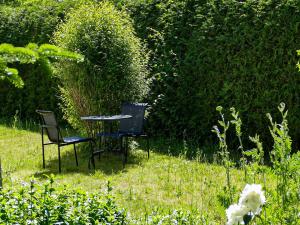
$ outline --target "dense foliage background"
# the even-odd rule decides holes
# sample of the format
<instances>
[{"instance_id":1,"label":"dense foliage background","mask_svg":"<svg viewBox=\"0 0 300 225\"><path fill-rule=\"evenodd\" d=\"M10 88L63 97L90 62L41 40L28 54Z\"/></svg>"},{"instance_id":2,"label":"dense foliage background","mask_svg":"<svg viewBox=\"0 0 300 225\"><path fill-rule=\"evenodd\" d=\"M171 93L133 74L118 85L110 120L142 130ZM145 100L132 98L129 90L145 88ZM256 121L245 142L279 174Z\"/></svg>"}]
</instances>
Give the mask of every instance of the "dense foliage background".
<instances>
[{"instance_id":1,"label":"dense foliage background","mask_svg":"<svg viewBox=\"0 0 300 225\"><path fill-rule=\"evenodd\" d=\"M300 12L300 2L296 0L248 0L244 1L230 0L219 1L213 0L113 0L116 6L128 12L133 19L136 33L147 45L150 52L150 63L152 83L147 101L152 105L150 112L150 123L153 133L188 137L200 143L210 141L211 128L216 118L215 108L217 105L234 106L240 111L244 124L245 133L253 135L258 132L268 144L272 143L267 139L268 131L262 128L268 123L264 113L269 112L276 116L276 106L281 102L285 102L289 111L290 133L296 144L298 143L300 119L299 102L299 85L300 79L296 66L297 60L296 51L300 45L299 30ZM23 45L31 40L40 43L49 41L58 24L63 21L65 13L75 6L75 1L42 1L18 1L18 7L0 6L0 42L7 42L17 45ZM57 79L49 78L48 70L41 69L44 65L39 66L26 66L23 70L26 85L24 90L11 91L0 84L1 115L13 115L18 107L24 115L31 117L30 112L37 107L56 108ZM44 82L37 89L35 83ZM50 101L40 98L47 95Z\"/></svg>"},{"instance_id":2,"label":"dense foliage background","mask_svg":"<svg viewBox=\"0 0 300 225\"><path fill-rule=\"evenodd\" d=\"M240 111L244 124L243 129L248 129L247 133L253 135L257 133L262 134L267 143L268 131L262 128L268 124L265 114L269 112L277 116L276 107L280 102L285 102L289 110L290 133L296 142L300 134L298 128L300 124L299 97L299 87L300 77L296 68L297 58L296 51L300 45L299 30L300 12L300 2L295 0L283 1L277 0L265 1L249 0L245 1L227 0L223 1L211 0L205 1L197 0L161 1L155 0L145 1L123 0L120 7L126 7L133 17L138 35L146 40L152 52L152 74L155 78L151 90L152 109L151 114L151 124L154 130L182 136L187 135L197 141L204 142L208 139L212 125L216 119L215 109L216 105L234 106Z\"/></svg>"},{"instance_id":3,"label":"dense foliage background","mask_svg":"<svg viewBox=\"0 0 300 225\"><path fill-rule=\"evenodd\" d=\"M47 1L39 0L33 1L7 1L7 3L13 4L8 6L4 4L0 6L0 43L9 43L18 46L24 46L31 42L39 44L45 43L49 43L57 24L63 21L65 13L71 8L76 6L81 1L69 0L59 2L54 0ZM58 84L59 80L52 77L52 70L45 61L41 60L35 64L18 66L21 75L26 85L21 89L16 88L8 82L0 82L0 100L1 104L0 113L1 117L7 117L14 116L18 109L18 117L29 119L37 118L35 111L38 108L47 108L53 110L57 113L61 113L58 106Z\"/></svg>"}]
</instances>

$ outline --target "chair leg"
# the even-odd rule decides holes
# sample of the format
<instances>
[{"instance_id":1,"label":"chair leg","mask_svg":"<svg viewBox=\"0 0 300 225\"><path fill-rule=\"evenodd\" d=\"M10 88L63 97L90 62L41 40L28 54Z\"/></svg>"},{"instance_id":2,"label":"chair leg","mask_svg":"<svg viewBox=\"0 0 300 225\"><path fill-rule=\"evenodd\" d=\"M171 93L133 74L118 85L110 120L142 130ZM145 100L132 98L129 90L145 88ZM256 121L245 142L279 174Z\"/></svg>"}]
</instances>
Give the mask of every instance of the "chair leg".
<instances>
[{"instance_id":1,"label":"chair leg","mask_svg":"<svg viewBox=\"0 0 300 225\"><path fill-rule=\"evenodd\" d=\"M45 157L44 148L44 144L42 144L42 154L43 160L42 158L43 162L43 167L45 170Z\"/></svg>"},{"instance_id":2,"label":"chair leg","mask_svg":"<svg viewBox=\"0 0 300 225\"><path fill-rule=\"evenodd\" d=\"M45 170L45 160L44 145L44 133L43 135L44 131L43 133L43 128L41 128L42 140L42 153L43 167Z\"/></svg>"},{"instance_id":3,"label":"chair leg","mask_svg":"<svg viewBox=\"0 0 300 225\"><path fill-rule=\"evenodd\" d=\"M102 145L102 137L100 135L99 146L99 151L101 149ZM100 152L98 155L98 160L100 160L101 156Z\"/></svg>"},{"instance_id":4,"label":"chair leg","mask_svg":"<svg viewBox=\"0 0 300 225\"><path fill-rule=\"evenodd\" d=\"M146 139L147 143L147 148L148 158L149 160L150 155L150 151L149 142L149 138L147 135L146 137L147 141Z\"/></svg>"},{"instance_id":5,"label":"chair leg","mask_svg":"<svg viewBox=\"0 0 300 225\"><path fill-rule=\"evenodd\" d=\"M121 137L120 140L120 146L121 150L120 148L122 154L122 158L123 168L125 168L126 158L126 151L124 146L123 145L123 137Z\"/></svg>"},{"instance_id":6,"label":"chair leg","mask_svg":"<svg viewBox=\"0 0 300 225\"><path fill-rule=\"evenodd\" d=\"M93 152L93 146L91 142L93 141L90 141L91 154L90 155L88 164L88 168L91 169L90 163L91 164L92 163L94 170L95 168L95 164Z\"/></svg>"},{"instance_id":7,"label":"chair leg","mask_svg":"<svg viewBox=\"0 0 300 225\"><path fill-rule=\"evenodd\" d=\"M128 147L129 149L128 142L128 137L125 137L125 163L127 163L128 153Z\"/></svg>"},{"instance_id":8,"label":"chair leg","mask_svg":"<svg viewBox=\"0 0 300 225\"><path fill-rule=\"evenodd\" d=\"M78 161L76 149L75 142L74 144L74 151L75 155L76 165L78 168Z\"/></svg>"},{"instance_id":9,"label":"chair leg","mask_svg":"<svg viewBox=\"0 0 300 225\"><path fill-rule=\"evenodd\" d=\"M61 173L61 161L60 150L60 146L58 143L58 154L59 168L59 173Z\"/></svg>"}]
</instances>

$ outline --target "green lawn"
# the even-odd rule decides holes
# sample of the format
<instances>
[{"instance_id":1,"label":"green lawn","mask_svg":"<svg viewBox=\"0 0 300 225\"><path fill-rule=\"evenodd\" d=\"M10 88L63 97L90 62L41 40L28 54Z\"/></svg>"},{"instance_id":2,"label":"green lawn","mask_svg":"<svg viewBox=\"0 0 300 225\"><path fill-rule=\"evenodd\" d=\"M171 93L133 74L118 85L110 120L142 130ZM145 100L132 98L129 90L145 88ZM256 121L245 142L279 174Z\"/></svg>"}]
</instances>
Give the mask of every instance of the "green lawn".
<instances>
[{"instance_id":1,"label":"green lawn","mask_svg":"<svg viewBox=\"0 0 300 225\"><path fill-rule=\"evenodd\" d=\"M119 205L127 209L133 217L141 217L157 208L168 210L180 209L194 211L206 215L218 223L225 223L225 208L218 199L218 195L222 190L226 180L225 170L215 163L207 163L203 162L204 157L198 157L198 160L187 160L183 155L174 157L166 152L172 152L172 145L160 140L151 140L151 150L150 157L148 161L146 151L142 151L143 145L130 153L128 165L123 169L120 155L106 153L101 157L100 161L96 160L96 168L95 172L88 170L88 145L80 144L78 155L80 167L76 167L72 146L64 147L62 153L62 173L58 175L57 147L53 146L46 147L46 169L42 169L41 138L40 133L34 129L27 129L13 128L2 123L0 127L0 151L4 173L4 187L14 186L24 180L28 182L33 176L40 181L46 180L45 175L55 174L57 183L64 184L92 192L96 192L106 188L107 182L111 181L113 192ZM242 171L234 170L232 176L235 185L241 190L244 185Z\"/></svg>"}]
</instances>

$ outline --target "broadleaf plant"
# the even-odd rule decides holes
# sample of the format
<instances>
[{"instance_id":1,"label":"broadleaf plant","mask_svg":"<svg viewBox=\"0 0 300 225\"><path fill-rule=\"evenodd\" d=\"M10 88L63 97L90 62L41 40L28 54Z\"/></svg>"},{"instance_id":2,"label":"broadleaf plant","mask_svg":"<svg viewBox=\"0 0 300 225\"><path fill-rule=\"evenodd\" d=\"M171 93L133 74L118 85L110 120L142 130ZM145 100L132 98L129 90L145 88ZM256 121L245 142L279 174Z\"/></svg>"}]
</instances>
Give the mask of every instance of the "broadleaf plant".
<instances>
[{"instance_id":1,"label":"broadleaf plant","mask_svg":"<svg viewBox=\"0 0 300 225\"><path fill-rule=\"evenodd\" d=\"M25 85L22 79L19 75L17 68L11 68L10 65L14 63L28 64L37 62L39 60L44 60L49 61L50 59L59 60L84 61L84 57L82 55L65 50L54 45L47 44L43 44L39 46L34 43L30 43L25 47L16 47L10 44L3 43L5 44L0 44L0 80L4 80L6 79L13 84L18 88L21 88Z\"/></svg>"}]
</instances>

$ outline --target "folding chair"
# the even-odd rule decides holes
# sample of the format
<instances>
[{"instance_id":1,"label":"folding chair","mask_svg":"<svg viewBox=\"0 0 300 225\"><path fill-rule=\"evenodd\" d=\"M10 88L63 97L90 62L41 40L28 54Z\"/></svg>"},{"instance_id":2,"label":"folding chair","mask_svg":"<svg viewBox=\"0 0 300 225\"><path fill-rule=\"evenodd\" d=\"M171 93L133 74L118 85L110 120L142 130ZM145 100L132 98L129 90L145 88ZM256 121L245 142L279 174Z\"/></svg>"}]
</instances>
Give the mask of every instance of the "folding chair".
<instances>
[{"instance_id":1,"label":"folding chair","mask_svg":"<svg viewBox=\"0 0 300 225\"><path fill-rule=\"evenodd\" d=\"M147 147L148 159L150 155L149 146L149 140L148 136L144 131L145 113L147 105L147 103L123 103L121 109L121 113L124 115L130 115L133 117L129 119L121 120L120 123L119 130L116 132L108 133L104 132L102 133L98 133L97 136L104 137L110 137L120 139L120 145L121 149L124 154L124 158L123 163L124 165L127 161L128 153L128 145L127 138L130 137L136 138L139 137L143 137L147 139ZM125 146L123 146L123 138L126 138Z\"/></svg>"},{"instance_id":2,"label":"folding chair","mask_svg":"<svg viewBox=\"0 0 300 225\"><path fill-rule=\"evenodd\" d=\"M42 123L41 125L42 145L43 169L44 167L45 169L45 159L44 146L47 145L56 144L58 147L58 155L59 169L59 173L61 173L61 161L60 148L64 146L73 144L74 148L74 152L75 156L76 164L78 167L78 161L77 157L76 146L74 146L78 143L85 142L90 142L91 149L92 147L91 142L94 139L90 138L86 138L78 136L70 137L62 137L59 127L54 114L52 111L38 110L35 111L39 114L40 114ZM49 141L50 142L45 143L44 140L44 130L46 131Z\"/></svg>"}]
</instances>

